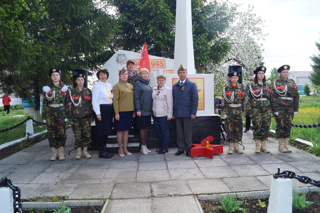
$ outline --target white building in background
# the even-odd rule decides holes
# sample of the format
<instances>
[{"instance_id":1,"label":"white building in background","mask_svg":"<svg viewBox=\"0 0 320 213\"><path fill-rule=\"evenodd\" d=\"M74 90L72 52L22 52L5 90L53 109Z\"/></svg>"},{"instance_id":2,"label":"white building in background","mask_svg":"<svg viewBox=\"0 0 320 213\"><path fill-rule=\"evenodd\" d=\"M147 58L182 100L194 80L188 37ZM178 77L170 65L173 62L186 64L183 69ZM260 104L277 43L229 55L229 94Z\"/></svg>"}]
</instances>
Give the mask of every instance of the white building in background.
<instances>
[{"instance_id":1,"label":"white building in background","mask_svg":"<svg viewBox=\"0 0 320 213\"><path fill-rule=\"evenodd\" d=\"M303 90L306 83L307 83L310 87L312 83L311 82L310 77L313 72L314 71L290 71L289 74L289 78L294 80L295 81L300 93L300 95L304 95Z\"/></svg>"}]
</instances>

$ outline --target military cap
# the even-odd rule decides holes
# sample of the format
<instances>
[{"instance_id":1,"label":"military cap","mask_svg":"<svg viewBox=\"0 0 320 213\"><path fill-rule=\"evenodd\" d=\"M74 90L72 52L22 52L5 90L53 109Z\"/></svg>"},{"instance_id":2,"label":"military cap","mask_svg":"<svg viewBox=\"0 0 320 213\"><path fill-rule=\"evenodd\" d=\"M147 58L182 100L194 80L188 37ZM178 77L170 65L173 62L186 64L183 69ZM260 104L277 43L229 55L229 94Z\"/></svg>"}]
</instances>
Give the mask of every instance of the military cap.
<instances>
[{"instance_id":1,"label":"military cap","mask_svg":"<svg viewBox=\"0 0 320 213\"><path fill-rule=\"evenodd\" d=\"M73 77L75 81L78 77L83 77L86 81L86 70L82 69L76 69L78 70L73 70Z\"/></svg>"},{"instance_id":2,"label":"military cap","mask_svg":"<svg viewBox=\"0 0 320 213\"><path fill-rule=\"evenodd\" d=\"M134 65L135 64L132 60L128 60L127 63L127 65L131 63Z\"/></svg>"},{"instance_id":3,"label":"military cap","mask_svg":"<svg viewBox=\"0 0 320 213\"><path fill-rule=\"evenodd\" d=\"M288 65L284 65L282 66L278 69L278 73L279 73L284 70L288 70L289 71L290 70L290 66Z\"/></svg>"},{"instance_id":4,"label":"military cap","mask_svg":"<svg viewBox=\"0 0 320 213\"><path fill-rule=\"evenodd\" d=\"M51 68L49 71L49 77L51 77L51 75L55 72L59 73L61 76L61 71L59 69L55 68Z\"/></svg>"},{"instance_id":5,"label":"military cap","mask_svg":"<svg viewBox=\"0 0 320 213\"><path fill-rule=\"evenodd\" d=\"M258 66L254 72L254 74L256 74L260 71L263 71L265 73L267 69L265 69L267 68L263 66L259 66L259 68Z\"/></svg>"},{"instance_id":6,"label":"military cap","mask_svg":"<svg viewBox=\"0 0 320 213\"><path fill-rule=\"evenodd\" d=\"M228 75L230 77L234 76L238 76L239 78L240 75L241 74L236 71L231 71L233 72L229 72Z\"/></svg>"},{"instance_id":7,"label":"military cap","mask_svg":"<svg viewBox=\"0 0 320 213\"><path fill-rule=\"evenodd\" d=\"M238 65L231 65L233 66L229 66L228 69L228 76L230 77L234 76L238 76L239 77L242 72L242 67Z\"/></svg>"}]
</instances>

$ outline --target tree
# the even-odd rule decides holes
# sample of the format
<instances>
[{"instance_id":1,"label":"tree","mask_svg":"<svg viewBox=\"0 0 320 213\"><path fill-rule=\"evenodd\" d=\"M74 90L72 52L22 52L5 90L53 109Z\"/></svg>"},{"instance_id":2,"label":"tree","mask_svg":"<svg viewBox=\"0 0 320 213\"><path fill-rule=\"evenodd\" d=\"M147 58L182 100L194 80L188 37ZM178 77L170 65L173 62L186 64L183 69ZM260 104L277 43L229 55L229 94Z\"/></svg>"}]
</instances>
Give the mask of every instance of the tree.
<instances>
[{"instance_id":1,"label":"tree","mask_svg":"<svg viewBox=\"0 0 320 213\"><path fill-rule=\"evenodd\" d=\"M273 68L272 67L271 74L267 79L267 80L269 84L273 84L275 80L279 78L279 76L277 68Z\"/></svg>"},{"instance_id":2,"label":"tree","mask_svg":"<svg viewBox=\"0 0 320 213\"><path fill-rule=\"evenodd\" d=\"M112 3L116 9L117 24L119 27L114 37L112 49L114 52L118 49L123 49L137 52L141 50L144 40L148 45L148 50L149 54L166 57L173 58L174 50L174 36L176 5L176 1L168 0L129 0L125 1L119 0L113 0ZM193 32L195 63L196 68L198 72L204 72L209 63L219 63L225 56L231 47L227 38L220 38L220 33L224 32L231 22L235 9L234 7L229 8L227 3L209 2L202 0L192 0Z\"/></svg>"},{"instance_id":3,"label":"tree","mask_svg":"<svg viewBox=\"0 0 320 213\"><path fill-rule=\"evenodd\" d=\"M31 54L33 59L25 63L13 66L5 65L2 67L3 74L1 77L2 87L10 88L21 97L26 97L30 99L33 95L35 102L35 109L37 112L40 108L40 97L42 86L46 85L49 79L48 72L49 68L55 67L60 68L63 72L63 80L66 80L70 70L77 68L93 68L101 64L108 59L108 55L106 51L108 48L108 44L113 33L113 18L102 9L97 8L95 4L90 0L59 1L49 0L44 3L48 16L40 20L34 20L30 21L25 13L20 14L18 18L24 27L25 35L26 39L30 46L32 46L31 51L26 51L26 55ZM11 63L14 64L14 59Z\"/></svg>"},{"instance_id":4,"label":"tree","mask_svg":"<svg viewBox=\"0 0 320 213\"><path fill-rule=\"evenodd\" d=\"M304 87L303 92L305 95L310 96L310 92L311 92L309 85L306 83Z\"/></svg>"},{"instance_id":5,"label":"tree","mask_svg":"<svg viewBox=\"0 0 320 213\"><path fill-rule=\"evenodd\" d=\"M221 36L228 39L232 47L226 56L221 63L217 64L212 63L210 67L208 72L211 72L215 74L215 92L221 92L223 87L228 81L227 74L229 65L241 65L243 69L242 70L243 82L245 85L247 80L251 79L251 78L256 67L263 65L262 48L262 43L265 36L262 32L263 22L260 17L253 13L253 7L249 6L246 12L237 12L234 18L234 22L230 26ZM228 7L238 7L237 3L232 5Z\"/></svg>"},{"instance_id":6,"label":"tree","mask_svg":"<svg viewBox=\"0 0 320 213\"><path fill-rule=\"evenodd\" d=\"M310 77L311 81L314 86L319 87L320 85L320 54L316 55L312 55L314 56L310 57L313 62L313 65L311 65L313 70L313 72ZM316 47L317 45L318 50L320 50L320 43L316 42Z\"/></svg>"}]
</instances>

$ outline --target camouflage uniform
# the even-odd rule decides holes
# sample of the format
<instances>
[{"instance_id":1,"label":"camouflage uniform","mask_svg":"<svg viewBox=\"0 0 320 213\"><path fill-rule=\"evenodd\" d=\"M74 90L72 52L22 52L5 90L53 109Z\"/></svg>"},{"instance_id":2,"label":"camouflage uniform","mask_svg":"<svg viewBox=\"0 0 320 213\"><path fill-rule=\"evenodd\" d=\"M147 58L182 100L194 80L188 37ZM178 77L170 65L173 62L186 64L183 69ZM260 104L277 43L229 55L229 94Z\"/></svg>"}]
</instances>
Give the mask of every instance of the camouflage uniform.
<instances>
[{"instance_id":1,"label":"camouflage uniform","mask_svg":"<svg viewBox=\"0 0 320 213\"><path fill-rule=\"evenodd\" d=\"M254 82L249 85L248 96L247 113L248 113L252 116L253 130L254 140L258 140L263 141L267 140L269 135L269 130L271 122L271 88L269 84L265 83L262 85L255 82Z\"/></svg>"},{"instance_id":2,"label":"camouflage uniform","mask_svg":"<svg viewBox=\"0 0 320 213\"><path fill-rule=\"evenodd\" d=\"M294 112L298 112L299 104L299 94L294 80L290 79L276 79L272 85L272 112L274 113L278 112L280 114L275 117L277 125L276 128L276 138L289 138L292 125L292 121L294 116ZM285 91L287 86L287 93ZM280 94L278 93L280 90Z\"/></svg>"},{"instance_id":3,"label":"camouflage uniform","mask_svg":"<svg viewBox=\"0 0 320 213\"><path fill-rule=\"evenodd\" d=\"M49 94L47 94L48 98L46 98L46 94L44 94L44 97L42 113L42 118L47 121L48 138L49 142L49 147L58 148L61 146L64 147L66 140L66 124L65 120L67 107L67 103L66 99L67 99L68 92L62 92L61 89L63 87L53 85ZM55 97L50 100L47 100L52 97L55 92Z\"/></svg>"},{"instance_id":4,"label":"camouflage uniform","mask_svg":"<svg viewBox=\"0 0 320 213\"><path fill-rule=\"evenodd\" d=\"M225 124L227 134L226 141L230 143L240 142L242 139L243 121L242 117L245 113L245 109L244 104L245 100L244 89L243 85L238 83L237 84L235 88L229 83L225 88L224 101L224 105L223 109L221 113L223 115L227 115L226 121ZM229 102L228 100L230 100L232 96L232 93L234 93L234 100ZM240 106L235 107L233 106L238 105Z\"/></svg>"},{"instance_id":5,"label":"camouflage uniform","mask_svg":"<svg viewBox=\"0 0 320 213\"><path fill-rule=\"evenodd\" d=\"M68 117L71 123L73 121L72 128L74 133L75 141L74 148L80 148L86 146L91 143L91 123L93 119L94 113L93 115L92 100L92 94L90 89L85 88L81 91L76 87L70 91L71 99L68 95L68 102L69 108ZM77 106L76 106L79 102L81 96L81 103ZM72 99L73 101L75 103L72 103Z\"/></svg>"}]
</instances>

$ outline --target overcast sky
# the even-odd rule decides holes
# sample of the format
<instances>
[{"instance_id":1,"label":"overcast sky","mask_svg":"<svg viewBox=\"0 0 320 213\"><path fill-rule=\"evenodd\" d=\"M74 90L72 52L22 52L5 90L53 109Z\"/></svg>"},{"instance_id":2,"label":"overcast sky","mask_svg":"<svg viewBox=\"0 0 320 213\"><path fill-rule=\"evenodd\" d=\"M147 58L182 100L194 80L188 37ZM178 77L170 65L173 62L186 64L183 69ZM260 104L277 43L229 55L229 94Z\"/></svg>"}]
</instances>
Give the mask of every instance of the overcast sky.
<instances>
[{"instance_id":1,"label":"overcast sky","mask_svg":"<svg viewBox=\"0 0 320 213\"><path fill-rule=\"evenodd\" d=\"M244 3L244 9L246 9L248 4L253 5L254 7L254 12L260 16L265 22L263 32L268 34L263 44L264 51L263 53L265 65L269 71L274 67L278 68L284 64L289 64L292 71L311 71L312 69L310 65L312 62L310 56L320 54L314 42L320 42L320 0L241 0L234 0L232 1L239 4Z\"/></svg>"}]
</instances>

